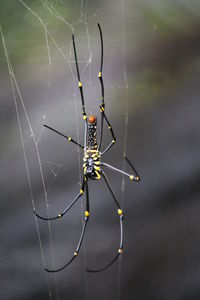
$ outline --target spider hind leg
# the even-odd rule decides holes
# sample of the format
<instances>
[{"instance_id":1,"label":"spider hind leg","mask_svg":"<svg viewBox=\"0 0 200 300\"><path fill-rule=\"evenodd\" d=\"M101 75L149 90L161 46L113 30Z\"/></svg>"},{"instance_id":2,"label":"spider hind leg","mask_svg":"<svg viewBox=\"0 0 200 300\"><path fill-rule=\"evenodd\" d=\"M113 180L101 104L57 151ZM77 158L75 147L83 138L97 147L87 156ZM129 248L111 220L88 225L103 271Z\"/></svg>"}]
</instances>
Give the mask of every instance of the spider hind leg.
<instances>
[{"instance_id":1,"label":"spider hind leg","mask_svg":"<svg viewBox=\"0 0 200 300\"><path fill-rule=\"evenodd\" d=\"M106 174L102 171L102 176L113 198L115 205L116 205L118 210L117 211L119 216L120 224L120 242L117 255L107 264L103 267L98 269L86 269L87 272L96 273L101 272L109 268L120 256L123 252L123 212L118 201L117 200L115 195L107 178Z\"/></svg>"},{"instance_id":2,"label":"spider hind leg","mask_svg":"<svg viewBox=\"0 0 200 300\"><path fill-rule=\"evenodd\" d=\"M84 222L83 221L82 229L78 243L73 255L68 261L65 265L57 269L51 269L45 268L46 271L52 273L58 272L64 269L71 264L73 260L77 257L82 244L86 229L87 224L89 219L90 212L89 211L89 193L87 179L85 176L85 182L86 200L86 206Z\"/></svg>"}]
</instances>

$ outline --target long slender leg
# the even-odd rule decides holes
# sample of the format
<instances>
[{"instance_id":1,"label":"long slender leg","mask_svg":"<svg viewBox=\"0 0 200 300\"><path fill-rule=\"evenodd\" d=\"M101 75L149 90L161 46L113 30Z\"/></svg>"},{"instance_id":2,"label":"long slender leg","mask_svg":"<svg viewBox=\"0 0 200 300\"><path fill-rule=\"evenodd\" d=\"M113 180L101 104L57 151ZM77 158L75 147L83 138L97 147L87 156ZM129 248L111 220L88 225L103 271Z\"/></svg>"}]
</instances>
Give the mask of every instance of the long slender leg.
<instances>
[{"instance_id":1,"label":"long slender leg","mask_svg":"<svg viewBox=\"0 0 200 300\"><path fill-rule=\"evenodd\" d=\"M90 272L95 273L103 271L109 268L119 257L122 254L123 250L123 212L120 207L119 202L118 202L114 193L107 178L107 177L103 171L102 174L102 175L109 190L118 209L118 213L120 222L120 242L117 255L105 266L102 268L94 270L90 269L85 270L88 272Z\"/></svg>"},{"instance_id":2,"label":"long slender leg","mask_svg":"<svg viewBox=\"0 0 200 300\"><path fill-rule=\"evenodd\" d=\"M68 206L66 209L65 209L60 213L56 216L54 217L50 217L48 218L41 216L34 210L34 214L40 219L47 221L55 220L63 217L63 215L65 215L76 202L79 198L83 195L85 187L85 180L83 179L82 187L81 188L79 193Z\"/></svg>"},{"instance_id":3,"label":"long slender leg","mask_svg":"<svg viewBox=\"0 0 200 300\"><path fill-rule=\"evenodd\" d=\"M124 171L110 165L106 163L102 162L100 165L110 169L124 175L129 177L130 180L136 181L140 181L140 177L138 173L131 163L127 157L125 157L125 158L132 170L133 170L134 174L130 174Z\"/></svg>"},{"instance_id":4,"label":"long slender leg","mask_svg":"<svg viewBox=\"0 0 200 300\"><path fill-rule=\"evenodd\" d=\"M103 124L104 119L106 120L108 127L111 132L112 137L112 141L108 146L103 152L101 155L102 155L107 152L116 141L112 127L105 114L105 106L104 91L103 72L103 37L101 28L99 23L97 24L98 26L100 35L101 45L101 55L100 70L98 76L101 86L101 94L102 92L101 101L100 109L101 113L101 118L100 133L100 137L98 149L100 152L102 142L103 132Z\"/></svg>"},{"instance_id":5,"label":"long slender leg","mask_svg":"<svg viewBox=\"0 0 200 300\"><path fill-rule=\"evenodd\" d=\"M101 107L100 105L101 117L100 133L100 137L98 149L100 152L102 141L103 134L103 130L104 112L105 108L104 95L104 90L103 73L103 37L101 28L99 23L97 23L99 29L101 45L101 53L100 70L98 75L99 81L100 79L101 89Z\"/></svg>"},{"instance_id":6,"label":"long slender leg","mask_svg":"<svg viewBox=\"0 0 200 300\"><path fill-rule=\"evenodd\" d=\"M65 265L57 269L52 270L52 269L45 268L46 271L49 272L58 272L66 268L78 255L80 248L81 247L85 232L88 220L89 220L89 193L87 179L85 176L86 182L85 180L86 190L86 205L85 216L83 224L82 229L78 243L76 248L71 259L69 259Z\"/></svg>"},{"instance_id":7,"label":"long slender leg","mask_svg":"<svg viewBox=\"0 0 200 300\"><path fill-rule=\"evenodd\" d=\"M125 156L124 158L127 162L131 168L134 172L136 176L138 182L139 179L140 181L140 177L138 173L133 165L127 157Z\"/></svg>"},{"instance_id":8,"label":"long slender leg","mask_svg":"<svg viewBox=\"0 0 200 300\"><path fill-rule=\"evenodd\" d=\"M83 85L80 78L79 66L78 65L77 55L75 43L74 35L72 35L72 39L73 43L74 53L76 66L78 81L79 81L78 84L80 92L82 105L82 113L85 127L84 132L84 148L86 149L87 130L87 117L85 109L84 95L83 92Z\"/></svg>"},{"instance_id":9,"label":"long slender leg","mask_svg":"<svg viewBox=\"0 0 200 300\"><path fill-rule=\"evenodd\" d=\"M45 127L62 136L68 140L68 141L73 143L77 145L83 149L84 148L83 145L80 144L70 137L69 137L58 131L47 125L42 125Z\"/></svg>"},{"instance_id":10,"label":"long slender leg","mask_svg":"<svg viewBox=\"0 0 200 300\"><path fill-rule=\"evenodd\" d=\"M108 129L110 130L112 138L112 141L111 142L107 147L101 154L101 156L105 154L116 142L116 138L114 134L114 132L110 123L107 118L105 114L105 112L103 112L104 117L108 125Z\"/></svg>"}]
</instances>

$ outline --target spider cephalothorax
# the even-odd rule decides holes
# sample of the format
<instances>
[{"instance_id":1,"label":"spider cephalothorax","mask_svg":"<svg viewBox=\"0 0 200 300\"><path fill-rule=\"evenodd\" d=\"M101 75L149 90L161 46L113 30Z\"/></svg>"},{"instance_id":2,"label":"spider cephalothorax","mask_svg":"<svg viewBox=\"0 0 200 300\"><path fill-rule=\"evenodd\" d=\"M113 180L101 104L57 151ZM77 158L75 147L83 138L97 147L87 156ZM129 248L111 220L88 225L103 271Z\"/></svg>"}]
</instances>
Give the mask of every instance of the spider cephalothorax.
<instances>
[{"instance_id":1,"label":"spider cephalothorax","mask_svg":"<svg viewBox=\"0 0 200 300\"><path fill-rule=\"evenodd\" d=\"M103 64L103 38L100 25L98 23L101 45L101 56L100 69L98 75L101 87L101 98L100 111L101 115L100 122L100 135L97 142L96 129L97 131L97 117L94 115L87 116L85 109L85 104L83 90L83 86L80 77L74 35L72 35L72 40L74 51L77 74L81 100L82 104L82 113L84 124L84 143L83 145L71 138L47 125L44 126L62 136L72 143L80 147L84 151L83 156L83 167L82 182L80 190L76 196L64 210L55 217L43 217L39 215L34 211L38 218L49 221L61 218L63 216L71 209L78 199L85 195L86 201L85 215L79 240L76 248L70 259L61 267L57 269L44 269L49 272L57 272L67 267L78 255L84 236L90 214L89 203L89 180L96 180L103 178L106 185L114 201L119 218L120 226L120 240L116 255L107 265L102 268L94 270L88 269L86 270L90 272L99 272L104 270L111 266L123 252L123 212L117 199L112 189L105 172L105 169L109 169L113 171L128 177L131 180L139 182L140 178L137 172L127 157L125 157L126 160L134 174L130 174L107 163L101 161L101 159L111 148L115 144L116 140L112 127L105 113L104 91L103 74L102 76ZM111 141L107 147L101 152L103 134L104 122L106 123L111 135Z\"/></svg>"}]
</instances>

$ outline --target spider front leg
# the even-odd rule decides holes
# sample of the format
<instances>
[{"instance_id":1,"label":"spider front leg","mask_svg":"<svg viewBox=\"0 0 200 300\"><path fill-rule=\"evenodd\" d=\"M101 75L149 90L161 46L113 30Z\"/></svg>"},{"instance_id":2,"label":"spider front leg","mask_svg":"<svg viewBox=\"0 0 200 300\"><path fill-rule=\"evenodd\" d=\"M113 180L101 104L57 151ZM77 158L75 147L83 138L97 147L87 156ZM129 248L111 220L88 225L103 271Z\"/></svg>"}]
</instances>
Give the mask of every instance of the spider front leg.
<instances>
[{"instance_id":1,"label":"spider front leg","mask_svg":"<svg viewBox=\"0 0 200 300\"><path fill-rule=\"evenodd\" d=\"M82 198L83 192L84 194L85 184L85 179L83 178L82 186L79 193L74 199L68 206L66 209L65 209L60 213L56 216L54 217L46 217L40 216L34 209L34 214L40 219L47 221L55 220L63 217L63 215L65 215L76 202L81 196Z\"/></svg>"},{"instance_id":2,"label":"spider front leg","mask_svg":"<svg viewBox=\"0 0 200 300\"><path fill-rule=\"evenodd\" d=\"M77 53L76 48L74 35L72 35L72 40L73 44L74 54L76 66L77 75L78 79L78 85L80 93L82 105L82 112L84 123L84 149L86 149L87 137L87 117L85 109L85 104L83 90L83 85L80 78L79 65L78 67Z\"/></svg>"},{"instance_id":3,"label":"spider front leg","mask_svg":"<svg viewBox=\"0 0 200 300\"><path fill-rule=\"evenodd\" d=\"M112 141L108 146L101 154L102 155L106 153L113 145L116 141L116 140L112 127L105 114L105 105L104 94L104 90L103 71L103 37L101 28L99 23L97 24L98 26L100 35L101 47L101 53L100 70L98 75L99 81L100 79L101 91L101 103L100 107L101 115L100 134L99 144L98 148L99 152L101 149L102 140L103 136L103 130L104 118L106 122L111 133L112 137Z\"/></svg>"},{"instance_id":4,"label":"spider front leg","mask_svg":"<svg viewBox=\"0 0 200 300\"><path fill-rule=\"evenodd\" d=\"M71 259L69 259L65 265L57 269L51 269L45 268L46 271L51 273L58 272L64 269L71 264L73 260L77 257L85 234L87 223L89 219L89 213L90 215L89 208L89 194L87 178L85 175L84 179L85 183L86 197L86 206L84 222L83 221L82 229L78 243L76 248Z\"/></svg>"},{"instance_id":5,"label":"spider front leg","mask_svg":"<svg viewBox=\"0 0 200 300\"><path fill-rule=\"evenodd\" d=\"M106 174L102 171L102 177L103 177L106 184L112 196L116 206L117 206L117 211L119 216L120 224L120 240L119 247L117 251L117 255L105 266L99 269L94 270L90 269L88 269L85 271L95 273L103 271L109 268L119 257L123 252L123 212L118 201L117 200L115 195L107 178Z\"/></svg>"},{"instance_id":6,"label":"spider front leg","mask_svg":"<svg viewBox=\"0 0 200 300\"><path fill-rule=\"evenodd\" d=\"M72 143L77 145L83 149L84 148L83 145L80 144L70 137L65 135L62 133L56 130L49 126L44 124L43 126L47 128L56 133L65 138L70 142L72 142Z\"/></svg>"},{"instance_id":7,"label":"spider front leg","mask_svg":"<svg viewBox=\"0 0 200 300\"><path fill-rule=\"evenodd\" d=\"M101 28L99 23L97 24L98 26L100 35L101 49L101 56L100 67L98 75L99 81L100 79L101 91L101 104L100 108L102 112L104 111L105 107L104 96L104 90L103 73L103 37ZM101 113L101 119L100 132L100 136L98 149L100 152L102 140L103 134L103 125L104 117L103 113Z\"/></svg>"}]
</instances>

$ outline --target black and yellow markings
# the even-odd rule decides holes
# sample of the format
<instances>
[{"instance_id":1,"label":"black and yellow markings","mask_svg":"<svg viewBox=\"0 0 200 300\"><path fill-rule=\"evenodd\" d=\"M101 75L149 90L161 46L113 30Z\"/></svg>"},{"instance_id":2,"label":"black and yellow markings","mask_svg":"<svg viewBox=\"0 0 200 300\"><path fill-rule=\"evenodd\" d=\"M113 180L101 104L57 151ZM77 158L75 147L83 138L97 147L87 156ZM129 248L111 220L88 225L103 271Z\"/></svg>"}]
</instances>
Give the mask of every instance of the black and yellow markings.
<instances>
[{"instance_id":1,"label":"black and yellow markings","mask_svg":"<svg viewBox=\"0 0 200 300\"><path fill-rule=\"evenodd\" d=\"M97 175L97 179L96 177L97 180L101 179L101 176L97 170L95 170L95 174Z\"/></svg>"},{"instance_id":2,"label":"black and yellow markings","mask_svg":"<svg viewBox=\"0 0 200 300\"><path fill-rule=\"evenodd\" d=\"M105 110L103 105L100 106L100 110L103 114L104 110ZM103 101L103 98L102 99Z\"/></svg>"},{"instance_id":3,"label":"black and yellow markings","mask_svg":"<svg viewBox=\"0 0 200 300\"><path fill-rule=\"evenodd\" d=\"M98 150L94 149L89 149L85 151L84 157L83 161L85 158L85 162L89 157L91 157L95 160L100 159L100 154Z\"/></svg>"},{"instance_id":4,"label":"black and yellow markings","mask_svg":"<svg viewBox=\"0 0 200 300\"><path fill-rule=\"evenodd\" d=\"M98 78L101 78L102 76L102 72L99 72L98 74Z\"/></svg>"},{"instance_id":5,"label":"black and yellow markings","mask_svg":"<svg viewBox=\"0 0 200 300\"><path fill-rule=\"evenodd\" d=\"M100 179L101 178L100 171L101 173L100 162L100 158L101 156L98 150L94 149L88 149L87 151L86 149L83 159L83 166L84 174L86 174L87 169L86 164L87 166L87 162L90 157L93 159L94 163L94 170L97 177L96 178L96 179Z\"/></svg>"},{"instance_id":6,"label":"black and yellow markings","mask_svg":"<svg viewBox=\"0 0 200 300\"><path fill-rule=\"evenodd\" d=\"M96 171L100 171L101 170L100 167L95 165L94 168ZM94 161L94 163L95 163L95 162Z\"/></svg>"}]
</instances>

